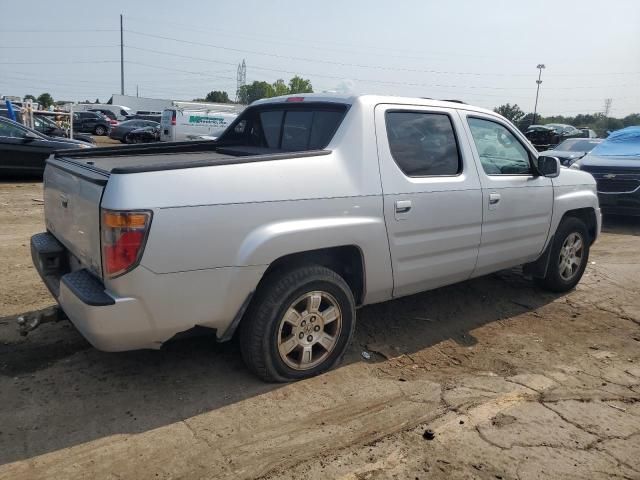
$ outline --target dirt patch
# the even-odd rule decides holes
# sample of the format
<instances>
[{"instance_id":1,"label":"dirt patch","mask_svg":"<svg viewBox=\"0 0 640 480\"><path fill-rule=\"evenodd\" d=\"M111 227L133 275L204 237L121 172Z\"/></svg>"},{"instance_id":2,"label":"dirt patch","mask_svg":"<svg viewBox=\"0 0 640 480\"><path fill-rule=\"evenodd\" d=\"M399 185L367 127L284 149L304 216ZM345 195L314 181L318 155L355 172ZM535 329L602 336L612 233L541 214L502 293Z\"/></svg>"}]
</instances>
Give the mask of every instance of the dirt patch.
<instances>
[{"instance_id":1,"label":"dirt patch","mask_svg":"<svg viewBox=\"0 0 640 480\"><path fill-rule=\"evenodd\" d=\"M0 183L0 236L0 405L0 478L23 479L52 478L340 478L344 479L415 478L639 478L640 424L640 285L640 229L636 222L607 222L605 234L592 251L592 263L576 291L560 296L541 292L514 270L359 310L356 335L343 364L325 375L295 384L279 385L261 383L246 371L235 342L219 345L207 337L172 343L162 350L109 354L93 350L68 323L44 325L24 339L15 333L13 322L15 314L45 307L52 301L29 264L28 236L42 230L41 187L37 182ZM435 433L430 441L422 436L427 428Z\"/></svg>"}]
</instances>

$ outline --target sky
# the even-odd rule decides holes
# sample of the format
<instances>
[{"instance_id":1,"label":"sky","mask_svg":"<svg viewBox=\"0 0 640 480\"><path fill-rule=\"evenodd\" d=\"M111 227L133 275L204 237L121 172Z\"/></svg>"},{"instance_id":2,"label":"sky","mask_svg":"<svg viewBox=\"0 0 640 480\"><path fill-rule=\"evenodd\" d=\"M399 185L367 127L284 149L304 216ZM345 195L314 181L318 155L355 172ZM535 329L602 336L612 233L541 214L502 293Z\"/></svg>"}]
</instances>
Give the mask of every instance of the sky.
<instances>
[{"instance_id":1,"label":"sky","mask_svg":"<svg viewBox=\"0 0 640 480\"><path fill-rule=\"evenodd\" d=\"M120 93L120 13L124 18L125 94L190 101L213 90L226 90L231 98L235 97L237 64L244 59L247 65L247 82L286 80L297 74L310 79L315 90L454 99L489 108L505 103L517 103L526 113L534 110L538 64L544 64L537 112L543 115L603 112L606 98L612 98L610 115L620 117L640 111L640 0L415 0L233 1L110 0L106 2L26 0L0 0L3 24L0 28L0 95L50 94L57 100L108 100L112 93Z\"/></svg>"}]
</instances>

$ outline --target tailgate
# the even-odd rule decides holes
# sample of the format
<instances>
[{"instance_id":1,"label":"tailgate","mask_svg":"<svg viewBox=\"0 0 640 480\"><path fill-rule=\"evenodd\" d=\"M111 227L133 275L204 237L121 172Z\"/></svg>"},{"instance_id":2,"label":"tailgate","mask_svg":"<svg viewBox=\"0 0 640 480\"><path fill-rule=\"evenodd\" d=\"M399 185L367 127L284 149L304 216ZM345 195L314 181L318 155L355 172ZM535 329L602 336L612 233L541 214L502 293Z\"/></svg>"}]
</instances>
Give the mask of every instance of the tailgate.
<instances>
[{"instance_id":1,"label":"tailgate","mask_svg":"<svg viewBox=\"0 0 640 480\"><path fill-rule=\"evenodd\" d=\"M44 174L44 207L46 228L71 252L77 262L70 258L72 269L83 267L88 269L101 278L100 206L102 193L108 179L108 173L87 168L74 162L67 162L63 159L49 159Z\"/></svg>"}]
</instances>

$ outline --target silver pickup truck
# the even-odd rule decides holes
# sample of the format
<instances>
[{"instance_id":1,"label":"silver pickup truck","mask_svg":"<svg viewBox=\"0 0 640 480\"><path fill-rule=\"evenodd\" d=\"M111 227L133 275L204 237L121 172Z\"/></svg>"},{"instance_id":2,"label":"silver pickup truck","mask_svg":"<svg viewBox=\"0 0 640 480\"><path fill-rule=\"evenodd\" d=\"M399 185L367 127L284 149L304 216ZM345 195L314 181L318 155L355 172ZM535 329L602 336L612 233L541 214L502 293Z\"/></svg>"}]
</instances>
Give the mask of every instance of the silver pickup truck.
<instances>
[{"instance_id":1,"label":"silver pickup truck","mask_svg":"<svg viewBox=\"0 0 640 480\"><path fill-rule=\"evenodd\" d=\"M589 173L560 167L557 158L541 156L512 124L494 112L455 102L380 96L309 95L258 100L246 109L215 142L110 148L54 154L48 161L44 177L46 231L31 239L33 262L53 295L78 330L98 349L112 351L159 347L166 341L194 329L211 329L222 342L239 333L243 357L251 370L268 381L286 381L318 374L339 362L354 332L356 308L465 280L519 265L543 287L560 293L576 286L588 262L589 248L599 235L601 222L595 181Z\"/></svg>"}]
</instances>

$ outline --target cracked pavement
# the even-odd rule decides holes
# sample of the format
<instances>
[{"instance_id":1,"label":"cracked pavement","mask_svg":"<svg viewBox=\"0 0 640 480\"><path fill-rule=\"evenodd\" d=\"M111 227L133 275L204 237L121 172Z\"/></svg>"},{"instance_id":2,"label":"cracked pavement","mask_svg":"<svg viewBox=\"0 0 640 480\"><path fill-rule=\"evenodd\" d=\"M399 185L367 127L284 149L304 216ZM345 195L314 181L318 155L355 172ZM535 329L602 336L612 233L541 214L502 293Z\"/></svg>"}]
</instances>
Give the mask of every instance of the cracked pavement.
<instances>
[{"instance_id":1,"label":"cracked pavement","mask_svg":"<svg viewBox=\"0 0 640 480\"><path fill-rule=\"evenodd\" d=\"M48 307L50 300L31 268L25 238L41 229L41 206L30 201L39 195L39 184L0 184L0 201L11 205L0 211L0 222L15 228L0 232L0 411L0 479L103 478L167 479L171 478L366 479L467 479L613 478L640 479L640 284L640 221L607 221L603 236L593 250L588 271L576 291L558 297L538 290L515 270L359 310L355 339L341 367L324 375L291 385L262 384L246 371L235 343L216 345L208 337L177 342L162 350L111 354L94 351L68 323L44 325L24 339L16 334L13 323L16 313ZM422 438L426 428L435 432L433 440ZM365 350L371 354L368 361L360 355Z\"/></svg>"}]
</instances>

